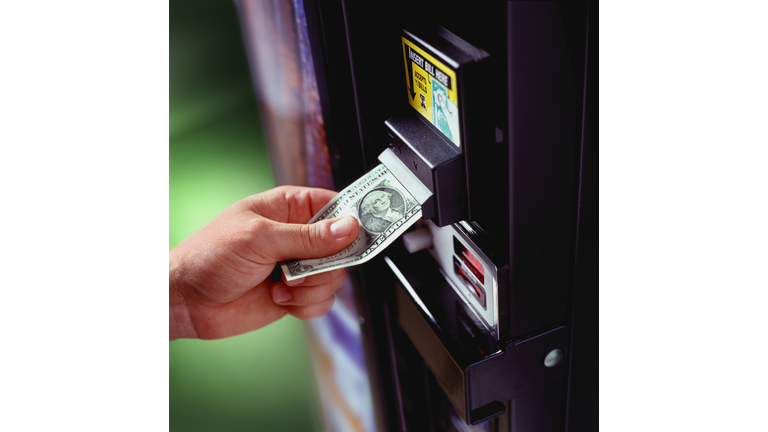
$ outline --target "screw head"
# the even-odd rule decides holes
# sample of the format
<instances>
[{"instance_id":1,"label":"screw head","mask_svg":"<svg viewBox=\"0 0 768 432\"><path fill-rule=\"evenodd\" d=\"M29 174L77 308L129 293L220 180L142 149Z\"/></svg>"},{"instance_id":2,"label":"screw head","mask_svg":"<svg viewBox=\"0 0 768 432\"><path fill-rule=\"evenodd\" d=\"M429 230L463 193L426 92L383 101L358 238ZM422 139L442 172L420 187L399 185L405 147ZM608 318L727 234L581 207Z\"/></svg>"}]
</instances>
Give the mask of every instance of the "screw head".
<instances>
[{"instance_id":1,"label":"screw head","mask_svg":"<svg viewBox=\"0 0 768 432\"><path fill-rule=\"evenodd\" d=\"M559 349L554 349L548 353L544 360L544 365L547 367L553 367L560 363L564 356L562 351Z\"/></svg>"}]
</instances>

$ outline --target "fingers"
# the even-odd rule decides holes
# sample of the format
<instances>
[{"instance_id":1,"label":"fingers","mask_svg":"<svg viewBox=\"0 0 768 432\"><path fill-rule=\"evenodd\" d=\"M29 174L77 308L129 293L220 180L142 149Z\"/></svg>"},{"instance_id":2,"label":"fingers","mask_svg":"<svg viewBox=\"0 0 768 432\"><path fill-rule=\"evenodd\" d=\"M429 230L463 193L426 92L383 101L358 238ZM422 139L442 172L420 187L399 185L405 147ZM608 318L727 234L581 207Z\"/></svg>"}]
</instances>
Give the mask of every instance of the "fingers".
<instances>
[{"instance_id":1,"label":"fingers","mask_svg":"<svg viewBox=\"0 0 768 432\"><path fill-rule=\"evenodd\" d=\"M259 245L259 261L274 262L295 259L323 258L341 251L353 242L359 231L359 224L354 217L348 216L307 225L306 223L338 193L325 189L289 186L283 186L247 198L239 202L239 209L250 215L249 229L251 236L249 242Z\"/></svg>"},{"instance_id":2,"label":"fingers","mask_svg":"<svg viewBox=\"0 0 768 432\"><path fill-rule=\"evenodd\" d=\"M323 301L323 302L308 306L281 306L281 309L294 316L301 319L306 320L322 316L329 312L333 306L335 298L332 296Z\"/></svg>"},{"instance_id":3,"label":"fingers","mask_svg":"<svg viewBox=\"0 0 768 432\"><path fill-rule=\"evenodd\" d=\"M273 300L281 309L298 318L305 320L319 317L329 312L335 302L334 292L343 284L346 277L346 269L340 269L307 277L300 285L291 287L282 282L275 282L271 288Z\"/></svg>"},{"instance_id":4,"label":"fingers","mask_svg":"<svg viewBox=\"0 0 768 432\"><path fill-rule=\"evenodd\" d=\"M341 251L351 244L357 236L359 231L359 223L353 216L346 216L341 218L318 222L313 224L301 224L281 223L265 220L255 227L255 235L260 246L262 254L276 262L291 259L323 258Z\"/></svg>"},{"instance_id":5,"label":"fingers","mask_svg":"<svg viewBox=\"0 0 768 432\"><path fill-rule=\"evenodd\" d=\"M271 296L269 280L248 290L242 297L226 302L189 301L188 305L190 318L200 339L219 339L245 333L265 326L283 317L288 311L274 304Z\"/></svg>"},{"instance_id":6,"label":"fingers","mask_svg":"<svg viewBox=\"0 0 768 432\"><path fill-rule=\"evenodd\" d=\"M343 284L346 277L346 270L341 269L333 271L311 276L306 279L300 286L289 286L282 282L277 282L272 285L271 290L273 301L280 306L307 306L321 303L328 298L333 296L334 292Z\"/></svg>"},{"instance_id":7,"label":"fingers","mask_svg":"<svg viewBox=\"0 0 768 432\"><path fill-rule=\"evenodd\" d=\"M244 201L246 208L271 220L284 223L306 223L326 204L337 195L337 192L325 189L290 186L281 186L247 198Z\"/></svg>"},{"instance_id":8,"label":"fingers","mask_svg":"<svg viewBox=\"0 0 768 432\"><path fill-rule=\"evenodd\" d=\"M284 283L290 287L295 287L299 286L306 287L312 287L321 285L329 282L335 279L341 278L343 284L343 279L345 279L347 274L346 270L342 268L342 269L333 270L320 273L299 279L295 279L292 281L287 281L284 273L282 273L282 279Z\"/></svg>"}]
</instances>

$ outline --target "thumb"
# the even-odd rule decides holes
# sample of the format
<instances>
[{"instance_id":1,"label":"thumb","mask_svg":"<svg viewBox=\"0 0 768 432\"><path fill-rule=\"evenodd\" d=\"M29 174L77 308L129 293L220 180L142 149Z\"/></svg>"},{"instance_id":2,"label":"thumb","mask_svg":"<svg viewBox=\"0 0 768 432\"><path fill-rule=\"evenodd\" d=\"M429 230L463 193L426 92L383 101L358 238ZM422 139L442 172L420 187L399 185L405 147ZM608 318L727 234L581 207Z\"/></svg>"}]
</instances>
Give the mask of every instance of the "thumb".
<instances>
[{"instance_id":1,"label":"thumb","mask_svg":"<svg viewBox=\"0 0 768 432\"><path fill-rule=\"evenodd\" d=\"M349 215L341 218L318 222L311 224L292 224L275 222L270 224L266 238L262 248L268 255L276 261L281 261L291 259L297 259L320 258L335 254L350 245L357 236L359 231L359 224L356 218Z\"/></svg>"}]
</instances>

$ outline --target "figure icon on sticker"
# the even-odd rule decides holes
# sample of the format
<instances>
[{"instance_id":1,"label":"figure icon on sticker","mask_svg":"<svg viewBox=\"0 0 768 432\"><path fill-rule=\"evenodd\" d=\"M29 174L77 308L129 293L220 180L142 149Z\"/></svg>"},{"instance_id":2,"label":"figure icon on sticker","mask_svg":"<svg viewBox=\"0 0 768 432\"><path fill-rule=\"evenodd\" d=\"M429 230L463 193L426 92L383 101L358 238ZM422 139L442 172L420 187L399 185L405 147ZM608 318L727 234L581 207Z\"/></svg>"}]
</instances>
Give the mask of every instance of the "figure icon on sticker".
<instances>
[{"instance_id":1,"label":"figure icon on sticker","mask_svg":"<svg viewBox=\"0 0 768 432\"><path fill-rule=\"evenodd\" d=\"M446 88L433 78L432 83L433 102L432 106L433 112L433 123L439 130L445 134L447 138L456 144L460 146L458 128L458 113L456 104L448 98Z\"/></svg>"}]
</instances>

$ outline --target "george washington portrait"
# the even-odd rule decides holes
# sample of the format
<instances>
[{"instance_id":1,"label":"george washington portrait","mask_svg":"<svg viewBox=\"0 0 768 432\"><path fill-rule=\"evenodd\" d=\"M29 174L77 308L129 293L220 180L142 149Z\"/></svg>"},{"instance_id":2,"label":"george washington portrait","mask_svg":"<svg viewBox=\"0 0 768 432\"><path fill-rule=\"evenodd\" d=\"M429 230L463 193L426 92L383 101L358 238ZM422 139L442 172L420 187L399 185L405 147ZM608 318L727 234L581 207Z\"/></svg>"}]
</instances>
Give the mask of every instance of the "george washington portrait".
<instances>
[{"instance_id":1,"label":"george washington portrait","mask_svg":"<svg viewBox=\"0 0 768 432\"><path fill-rule=\"evenodd\" d=\"M404 201L400 193L393 189L387 188L379 188L373 190L364 196L360 205L360 221L362 226L369 231L377 233L383 232L393 223L403 218L405 211Z\"/></svg>"}]
</instances>

